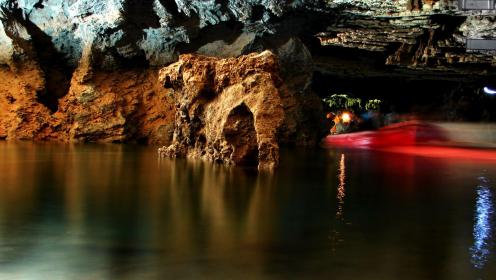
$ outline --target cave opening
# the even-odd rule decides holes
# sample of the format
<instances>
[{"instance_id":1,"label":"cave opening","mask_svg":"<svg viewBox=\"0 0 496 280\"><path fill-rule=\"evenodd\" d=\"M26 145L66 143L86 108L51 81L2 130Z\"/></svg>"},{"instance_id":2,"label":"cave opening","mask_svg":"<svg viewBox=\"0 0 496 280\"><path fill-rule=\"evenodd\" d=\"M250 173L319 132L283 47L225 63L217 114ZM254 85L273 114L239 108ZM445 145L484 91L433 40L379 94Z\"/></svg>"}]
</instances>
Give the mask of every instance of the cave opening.
<instances>
[{"instance_id":1,"label":"cave opening","mask_svg":"<svg viewBox=\"0 0 496 280\"><path fill-rule=\"evenodd\" d=\"M232 110L229 114L223 130L223 133L226 140L233 148L232 160L238 165L245 165L256 166L258 163L258 144L256 131L255 127L254 116L247 106L243 103Z\"/></svg>"},{"instance_id":2,"label":"cave opening","mask_svg":"<svg viewBox=\"0 0 496 280\"><path fill-rule=\"evenodd\" d=\"M382 101L381 112L386 113L412 114L421 119L437 121L451 121L488 122L496 120L496 115L493 109L496 105L496 97L485 94L482 90L484 81L466 81L458 79L448 80L442 80L431 77L415 77L414 73L410 76L352 77L335 76L317 72L313 79L313 88L320 97L324 98L332 94L347 94L351 96L360 98L364 101L378 99Z\"/></svg>"},{"instance_id":3,"label":"cave opening","mask_svg":"<svg viewBox=\"0 0 496 280\"><path fill-rule=\"evenodd\" d=\"M306 44L312 53L315 69L312 81L312 89L319 97L324 98L334 94L346 94L360 98L364 101L372 99L379 99L383 101L381 108L381 113L389 113L393 111L402 114L413 114L422 119L437 121L453 121L490 122L496 120L496 113L493 109L496 105L496 97L484 94L482 89L487 85L492 85L496 77L494 74L478 74L475 70L471 72L443 71L437 71L424 67L410 68L402 66L384 64L390 52L372 52L364 50L338 47L322 47L317 40L306 40ZM474 69L478 66L474 65Z\"/></svg>"}]
</instances>

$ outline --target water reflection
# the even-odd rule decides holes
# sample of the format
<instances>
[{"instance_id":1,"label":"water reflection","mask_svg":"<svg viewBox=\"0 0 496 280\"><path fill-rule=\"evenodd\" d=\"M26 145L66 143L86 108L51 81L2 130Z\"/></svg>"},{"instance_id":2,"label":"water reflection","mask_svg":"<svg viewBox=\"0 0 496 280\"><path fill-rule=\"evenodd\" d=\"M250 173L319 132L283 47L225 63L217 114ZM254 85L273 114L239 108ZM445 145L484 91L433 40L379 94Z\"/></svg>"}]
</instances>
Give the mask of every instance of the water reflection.
<instances>
[{"instance_id":1,"label":"water reflection","mask_svg":"<svg viewBox=\"0 0 496 280\"><path fill-rule=\"evenodd\" d=\"M344 241L342 234L342 228L344 225L344 202L346 194L345 183L346 178L346 174L345 155L341 154L339 163L338 174L338 182L336 194L336 201L337 203L334 226L332 227L331 232L329 237L331 244L331 249L334 253L337 250L338 244Z\"/></svg>"},{"instance_id":2,"label":"water reflection","mask_svg":"<svg viewBox=\"0 0 496 280\"><path fill-rule=\"evenodd\" d=\"M345 181L346 177L345 156L343 153L341 156L339 168L339 183L337 191L337 203L338 205L336 214L336 218L342 220L344 208L344 199L346 194L345 191Z\"/></svg>"},{"instance_id":3,"label":"water reflection","mask_svg":"<svg viewBox=\"0 0 496 280\"><path fill-rule=\"evenodd\" d=\"M479 166L471 164L466 167L412 159L404 156L335 150L332 154L306 150L298 154L293 150L283 156L280 169L272 174L258 174L255 170L232 168L202 162L179 160L163 160L158 163L155 149L114 145L33 145L29 143L0 143L0 279L195 279L208 277L218 279L285 279L289 278L394 279L410 274L412 279L474 279L472 265L467 260L467 248L472 242L472 236L463 230L472 228L473 216L466 214L473 210L472 188L467 188ZM496 275L489 256L482 274Z\"/></svg>"},{"instance_id":4,"label":"water reflection","mask_svg":"<svg viewBox=\"0 0 496 280\"><path fill-rule=\"evenodd\" d=\"M0 278L33 279L39 273L62 279L78 278L79 273L91 271L89 278L162 278L163 268L168 276L183 275L186 271L194 278L200 278L206 271L215 270L209 263L220 260L233 270L241 270L249 263L253 275L261 274L266 261L263 248L274 241L279 226L276 220L280 209L274 201L274 177L268 174L253 177L255 171L232 168L200 162L180 160L164 160L157 163L154 150L116 145L92 146L64 145L38 146L28 143L18 144L0 143L0 221Z\"/></svg>"},{"instance_id":5,"label":"water reflection","mask_svg":"<svg viewBox=\"0 0 496 280\"><path fill-rule=\"evenodd\" d=\"M480 183L477 189L476 207L475 214L473 233L474 242L471 248L471 261L474 267L481 270L486 264L489 256L491 252L494 221L494 203L492 190L489 181L486 177L479 177Z\"/></svg>"}]
</instances>

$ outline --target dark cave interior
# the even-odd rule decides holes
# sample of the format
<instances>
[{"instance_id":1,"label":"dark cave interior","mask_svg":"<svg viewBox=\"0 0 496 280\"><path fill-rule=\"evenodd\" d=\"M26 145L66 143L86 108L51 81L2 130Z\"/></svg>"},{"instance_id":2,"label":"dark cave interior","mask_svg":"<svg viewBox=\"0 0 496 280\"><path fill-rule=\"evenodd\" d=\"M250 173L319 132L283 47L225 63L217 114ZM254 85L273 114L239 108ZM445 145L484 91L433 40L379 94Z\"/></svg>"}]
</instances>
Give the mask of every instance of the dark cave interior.
<instances>
[{"instance_id":1,"label":"dark cave interior","mask_svg":"<svg viewBox=\"0 0 496 280\"><path fill-rule=\"evenodd\" d=\"M385 65L386 56L382 53L335 47L323 47L311 39L303 38L312 54L315 65L315 70L312 82L312 88L322 99L332 94L347 94L354 97L358 97L365 101L371 99L382 99L381 111L387 113L392 111L403 114L413 113L418 117L428 120L447 121L491 122L496 120L496 113L494 109L496 105L496 96L487 94L482 91L484 87L496 88L496 74L486 74L476 75L453 71L434 71L424 68L410 68L398 66Z\"/></svg>"},{"instance_id":2,"label":"dark cave interior","mask_svg":"<svg viewBox=\"0 0 496 280\"><path fill-rule=\"evenodd\" d=\"M423 118L442 121L496 121L496 116L493 110L496 104L496 97L483 93L482 88L486 85L482 82L469 82L428 79L415 79L415 77L376 77L370 78L364 77L350 78L339 76L326 75L320 72L315 72L313 82L313 88L321 98L335 93L346 94L355 97L363 98L361 100L378 99L384 101L380 109L386 113L393 111L397 113L414 113Z\"/></svg>"}]
</instances>

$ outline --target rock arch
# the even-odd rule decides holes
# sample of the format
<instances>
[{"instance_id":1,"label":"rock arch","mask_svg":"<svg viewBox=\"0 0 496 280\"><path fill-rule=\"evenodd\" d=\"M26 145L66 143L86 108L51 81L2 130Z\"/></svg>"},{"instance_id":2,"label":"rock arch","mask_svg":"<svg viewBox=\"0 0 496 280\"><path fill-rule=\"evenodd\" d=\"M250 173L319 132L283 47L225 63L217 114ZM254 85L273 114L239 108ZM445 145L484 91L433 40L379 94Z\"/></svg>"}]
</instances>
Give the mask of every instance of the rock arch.
<instances>
[{"instance_id":1,"label":"rock arch","mask_svg":"<svg viewBox=\"0 0 496 280\"><path fill-rule=\"evenodd\" d=\"M183 157L198 158L226 164L258 166L259 169L270 169L278 166L279 156L278 132L283 122L284 116L283 105L278 87L280 79L275 55L268 50L259 54L255 53L237 58L221 59L195 55L182 55L179 61L161 70L159 79L164 85L173 87L176 112L173 145L159 149L160 155L165 157Z\"/></svg>"},{"instance_id":2,"label":"rock arch","mask_svg":"<svg viewBox=\"0 0 496 280\"><path fill-rule=\"evenodd\" d=\"M231 145L233 150L230 158L239 165L258 165L258 144L253 113L249 109L243 102L242 104L234 108L229 114L223 129L223 135L229 145Z\"/></svg>"}]
</instances>

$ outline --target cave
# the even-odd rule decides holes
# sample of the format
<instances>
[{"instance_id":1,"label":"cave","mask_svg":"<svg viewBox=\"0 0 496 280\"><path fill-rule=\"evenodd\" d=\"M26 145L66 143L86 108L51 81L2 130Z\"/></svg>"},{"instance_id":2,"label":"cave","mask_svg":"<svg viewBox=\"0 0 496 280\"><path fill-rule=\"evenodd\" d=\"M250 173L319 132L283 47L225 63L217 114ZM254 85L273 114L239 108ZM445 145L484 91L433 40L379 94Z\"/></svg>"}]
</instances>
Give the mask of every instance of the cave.
<instances>
[{"instance_id":1,"label":"cave","mask_svg":"<svg viewBox=\"0 0 496 280\"><path fill-rule=\"evenodd\" d=\"M248 54L269 51L275 54L277 62L262 70L273 75L273 84L279 92L286 116L281 128L276 128L280 144L317 146L326 132L326 104L319 101L334 93L346 94L365 100L378 98L383 101L381 113L415 114L427 120L438 121L491 122L495 120L494 97L481 91L485 87L491 87L496 76L494 57L491 50L469 49L471 40L490 40L493 36L494 18L491 11L483 15L458 7L458 1L359 1L294 1L280 2L268 0L263 4L230 0L222 1L145 1L123 0L118 3L75 1L8 1L0 2L2 17L0 64L6 67L8 74L19 79L36 76L25 88L28 96L35 95L37 103L48 109L53 116L45 116L42 108L26 113L24 109L34 105L18 104L29 100L11 92L5 94L8 106L19 108L22 121L20 137L11 128L16 118L6 119L1 131L12 131L11 138L58 139L71 142L75 138L73 128L75 124L92 128L77 128L94 134L88 141L110 141L116 136L121 142L161 138L165 130L171 130L175 116L174 93L186 80L168 78L163 81L159 90L156 86L160 70L178 61L182 55L194 54L212 58L241 59ZM220 74L221 80L207 82L216 85L216 89L200 86L204 81L197 81L201 89L197 94L211 102L230 82L222 72L236 73L239 69L212 69L207 76ZM153 135L140 135L138 140L134 135L121 135L134 122L140 123L138 131L145 130ZM104 139L100 136L113 124L115 134ZM152 98L155 105L147 107L148 100L133 104L145 98ZM156 105L166 109L164 113L154 109ZM177 69L178 76L188 69ZM167 93L151 94L162 90Z\"/></svg>"},{"instance_id":2,"label":"cave","mask_svg":"<svg viewBox=\"0 0 496 280\"><path fill-rule=\"evenodd\" d=\"M496 279L496 0L0 0L0 279L366 279Z\"/></svg>"},{"instance_id":3,"label":"cave","mask_svg":"<svg viewBox=\"0 0 496 280\"><path fill-rule=\"evenodd\" d=\"M258 163L258 144L253 115L249 109L244 103L235 108L229 113L223 131L224 136L229 145L233 147L232 159L240 165L247 165L256 166Z\"/></svg>"}]
</instances>

